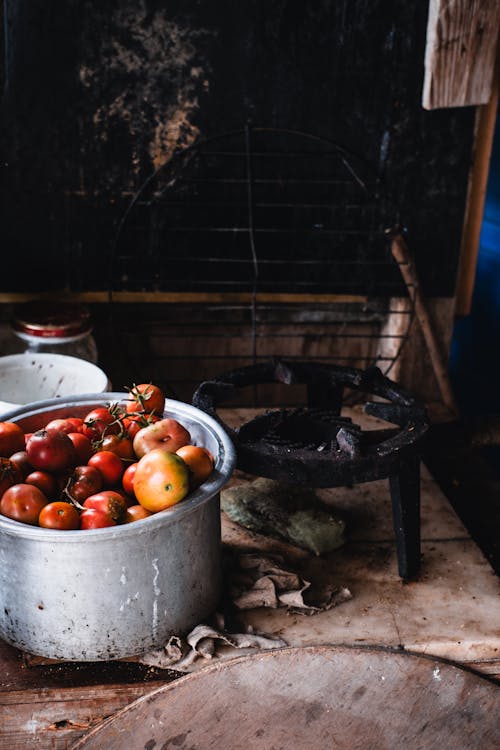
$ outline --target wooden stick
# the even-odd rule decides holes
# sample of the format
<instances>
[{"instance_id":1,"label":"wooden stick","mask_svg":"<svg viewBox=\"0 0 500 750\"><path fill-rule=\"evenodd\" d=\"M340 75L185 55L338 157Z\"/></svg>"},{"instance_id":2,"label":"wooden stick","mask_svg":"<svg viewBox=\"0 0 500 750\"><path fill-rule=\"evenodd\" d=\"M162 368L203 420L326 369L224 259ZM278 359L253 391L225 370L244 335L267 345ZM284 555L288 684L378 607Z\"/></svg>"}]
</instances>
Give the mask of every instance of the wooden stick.
<instances>
[{"instance_id":1,"label":"wooden stick","mask_svg":"<svg viewBox=\"0 0 500 750\"><path fill-rule=\"evenodd\" d=\"M408 288L415 307L415 311L429 354L433 370L443 402L453 416L458 416L458 411L448 374L448 368L434 334L432 325L418 281L413 262L406 244L400 233L396 230L388 230L391 238L391 249L393 256L398 264L404 281Z\"/></svg>"},{"instance_id":2,"label":"wooden stick","mask_svg":"<svg viewBox=\"0 0 500 750\"><path fill-rule=\"evenodd\" d=\"M472 166L470 172L465 214L460 253L460 261L457 282L455 316L461 316L470 315L471 310L477 263L489 172L491 153L493 144L499 97L500 79L500 53L499 53L491 98L488 104L477 108L476 117Z\"/></svg>"}]
</instances>

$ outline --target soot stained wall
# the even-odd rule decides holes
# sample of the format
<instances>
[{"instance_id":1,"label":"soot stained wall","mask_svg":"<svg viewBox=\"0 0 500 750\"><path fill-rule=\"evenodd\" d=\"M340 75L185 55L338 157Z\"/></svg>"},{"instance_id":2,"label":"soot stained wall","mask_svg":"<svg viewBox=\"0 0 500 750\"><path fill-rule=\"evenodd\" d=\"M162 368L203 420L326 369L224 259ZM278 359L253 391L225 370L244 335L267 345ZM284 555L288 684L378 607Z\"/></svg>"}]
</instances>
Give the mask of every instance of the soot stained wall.
<instances>
[{"instance_id":1,"label":"soot stained wall","mask_svg":"<svg viewBox=\"0 0 500 750\"><path fill-rule=\"evenodd\" d=\"M306 3L287 0L208 1L204 0L109 0L104 3L76 0L60 3L37 0L4 0L4 92L2 103L2 240L8 262L0 281L2 291L97 290L109 287L108 261L117 226L128 202L144 180L176 150L250 122L258 126L304 130L335 140L364 157L397 198L426 293L433 295L453 294L471 149L473 108L428 112L420 108L427 8L420 0L315 0Z\"/></svg>"}]
</instances>

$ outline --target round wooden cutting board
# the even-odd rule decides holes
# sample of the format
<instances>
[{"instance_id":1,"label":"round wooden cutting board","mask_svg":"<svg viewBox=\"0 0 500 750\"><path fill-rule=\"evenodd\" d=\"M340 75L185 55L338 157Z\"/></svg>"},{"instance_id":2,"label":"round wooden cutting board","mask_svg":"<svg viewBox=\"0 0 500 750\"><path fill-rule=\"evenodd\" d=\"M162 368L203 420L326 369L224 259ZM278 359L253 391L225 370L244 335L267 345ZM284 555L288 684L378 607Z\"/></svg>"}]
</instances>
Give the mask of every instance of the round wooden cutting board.
<instances>
[{"instance_id":1,"label":"round wooden cutting board","mask_svg":"<svg viewBox=\"0 0 500 750\"><path fill-rule=\"evenodd\" d=\"M72 750L283 750L357 750L393 750L398 747L407 750L476 750L495 750L500 747L500 689L495 683L454 664L405 652L365 647L301 647L270 651L223 662L164 686L137 700L95 728L72 746Z\"/></svg>"}]
</instances>

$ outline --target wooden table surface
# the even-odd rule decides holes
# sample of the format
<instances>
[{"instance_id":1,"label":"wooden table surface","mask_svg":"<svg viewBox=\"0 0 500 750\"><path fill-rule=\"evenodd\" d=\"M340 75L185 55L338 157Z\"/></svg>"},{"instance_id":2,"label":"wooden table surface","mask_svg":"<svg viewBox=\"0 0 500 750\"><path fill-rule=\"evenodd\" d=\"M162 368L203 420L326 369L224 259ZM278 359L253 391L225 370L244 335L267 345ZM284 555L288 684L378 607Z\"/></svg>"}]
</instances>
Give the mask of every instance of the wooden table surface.
<instances>
[{"instance_id":1,"label":"wooden table surface","mask_svg":"<svg viewBox=\"0 0 500 750\"><path fill-rule=\"evenodd\" d=\"M348 542L342 548L322 557L290 555L307 580L331 582L350 589L354 598L331 610L311 616L289 614L283 609L255 609L242 614L242 619L257 630L281 636L289 646L356 645L386 646L447 659L500 680L500 581L431 476L424 470L422 474L422 569L418 580L404 584L398 577L389 492L386 480L353 487L317 491L325 502L348 517ZM102 720L141 696L179 676L176 672L150 668L137 663L73 664L56 663L32 665L23 654L0 641L0 750L28 750L32 748L64 750ZM245 531L223 518L223 540L226 544L245 549L283 550L287 547ZM233 411L225 414L226 421L244 419L248 413ZM218 658L225 660L241 656L241 652L226 651ZM194 668L199 671L215 662L201 659ZM237 477L235 481L248 481L245 477Z\"/></svg>"}]
</instances>

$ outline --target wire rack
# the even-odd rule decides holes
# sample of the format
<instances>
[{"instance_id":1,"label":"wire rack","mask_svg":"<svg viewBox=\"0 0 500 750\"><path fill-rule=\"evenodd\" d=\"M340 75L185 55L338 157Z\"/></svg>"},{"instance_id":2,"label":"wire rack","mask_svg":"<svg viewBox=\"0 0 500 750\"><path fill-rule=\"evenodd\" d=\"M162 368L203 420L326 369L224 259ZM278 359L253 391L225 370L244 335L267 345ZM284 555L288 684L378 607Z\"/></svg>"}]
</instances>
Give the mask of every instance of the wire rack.
<instances>
[{"instance_id":1,"label":"wire rack","mask_svg":"<svg viewBox=\"0 0 500 750\"><path fill-rule=\"evenodd\" d=\"M297 131L246 126L242 130L221 134L179 151L141 186L130 202L118 227L110 274L110 300L116 291L145 292L167 301L153 319L147 312L143 320L159 364L164 358L169 370L165 374L172 391L184 398L201 381L222 371L272 357L303 358L359 367L378 365L386 375L391 373L407 339L413 318L412 290L405 285L387 239L386 228L400 223L398 212L367 163L330 140Z\"/></svg>"}]
</instances>

